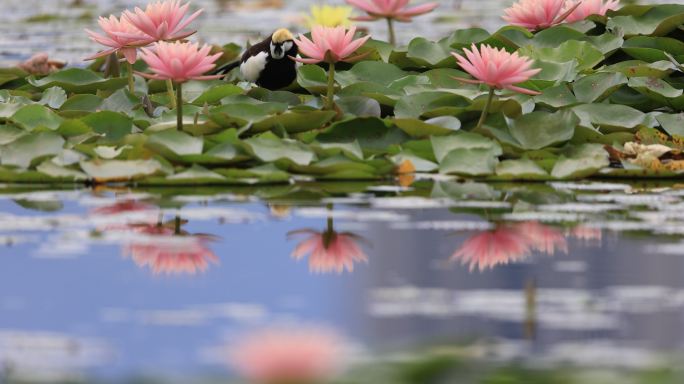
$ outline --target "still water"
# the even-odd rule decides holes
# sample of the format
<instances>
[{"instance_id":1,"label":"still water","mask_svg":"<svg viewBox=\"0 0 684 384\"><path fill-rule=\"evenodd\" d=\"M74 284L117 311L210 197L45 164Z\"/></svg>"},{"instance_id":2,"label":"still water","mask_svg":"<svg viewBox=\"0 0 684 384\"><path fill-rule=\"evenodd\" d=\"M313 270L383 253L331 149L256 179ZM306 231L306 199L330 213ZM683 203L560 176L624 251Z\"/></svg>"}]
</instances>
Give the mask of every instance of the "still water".
<instances>
[{"instance_id":1,"label":"still water","mask_svg":"<svg viewBox=\"0 0 684 384\"><path fill-rule=\"evenodd\" d=\"M629 184L611 181L584 183L517 184L419 180L410 187L358 183L300 184L267 187L151 189L85 189L45 190L5 185L0 193L0 378L11 382L229 382L238 375L231 360L242 336L264 329L328 329L345 342L344 363L337 374L349 382L441 382L416 379L378 381L357 370L446 350L477 362L478 366L511 364L544 369L570 368L573 373L602 372L592 383L673 383L681 381L624 381L619 374L676 369L684 348L684 188L672 183ZM455 377L464 382L482 382L470 373ZM501 381L552 383L576 382L545 379L538 381Z\"/></svg>"}]
</instances>

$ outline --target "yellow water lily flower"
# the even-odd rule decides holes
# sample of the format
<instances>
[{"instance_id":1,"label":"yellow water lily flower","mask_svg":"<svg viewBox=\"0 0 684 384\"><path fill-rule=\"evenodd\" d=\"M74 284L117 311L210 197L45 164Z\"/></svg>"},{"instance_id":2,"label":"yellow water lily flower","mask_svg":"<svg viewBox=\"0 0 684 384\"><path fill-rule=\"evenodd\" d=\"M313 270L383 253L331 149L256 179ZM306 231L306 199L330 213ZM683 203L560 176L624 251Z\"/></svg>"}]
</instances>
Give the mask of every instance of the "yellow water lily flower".
<instances>
[{"instance_id":1,"label":"yellow water lily flower","mask_svg":"<svg viewBox=\"0 0 684 384\"><path fill-rule=\"evenodd\" d=\"M341 26L347 27L351 25L350 17L353 10L352 7L344 6L314 5L310 9L310 15L306 16L307 23L310 28L314 26L336 27Z\"/></svg>"}]
</instances>

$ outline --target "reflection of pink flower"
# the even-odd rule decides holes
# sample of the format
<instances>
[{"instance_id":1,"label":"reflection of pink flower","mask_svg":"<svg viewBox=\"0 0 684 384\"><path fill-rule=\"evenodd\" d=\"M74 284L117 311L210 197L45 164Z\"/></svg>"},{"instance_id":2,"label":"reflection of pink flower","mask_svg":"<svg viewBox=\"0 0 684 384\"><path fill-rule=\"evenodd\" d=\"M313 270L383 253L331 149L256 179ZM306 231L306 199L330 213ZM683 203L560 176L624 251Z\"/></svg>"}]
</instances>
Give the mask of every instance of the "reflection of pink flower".
<instances>
[{"instance_id":1,"label":"reflection of pink flower","mask_svg":"<svg viewBox=\"0 0 684 384\"><path fill-rule=\"evenodd\" d=\"M471 271L477 267L480 270L492 268L500 264L506 264L524 259L530 253L530 249L527 239L521 235L514 227L506 226L500 226L493 230L480 233L466 240L463 244L452 256L452 260L459 260L464 264L468 264Z\"/></svg>"},{"instance_id":2,"label":"reflection of pink flower","mask_svg":"<svg viewBox=\"0 0 684 384\"><path fill-rule=\"evenodd\" d=\"M213 238L207 235L177 235L175 230L166 226L141 224L129 226L131 230L141 236L128 243L124 250L124 255L130 255L137 265L141 267L150 267L155 274L193 274L206 271L211 263L216 264L220 259L209 249L208 244Z\"/></svg>"},{"instance_id":3,"label":"reflection of pink flower","mask_svg":"<svg viewBox=\"0 0 684 384\"><path fill-rule=\"evenodd\" d=\"M571 23L583 20L592 15L598 15L605 16L608 10L616 10L619 4L619 0L581 0L579 6L564 20ZM565 9L566 11L575 6L576 2L570 0L566 5Z\"/></svg>"},{"instance_id":4,"label":"reflection of pink flower","mask_svg":"<svg viewBox=\"0 0 684 384\"><path fill-rule=\"evenodd\" d=\"M92 210L92 214L103 215L110 215L123 213L151 211L157 208L156 206L135 200L120 200L113 204L99 207Z\"/></svg>"},{"instance_id":5,"label":"reflection of pink flower","mask_svg":"<svg viewBox=\"0 0 684 384\"><path fill-rule=\"evenodd\" d=\"M346 0L348 4L352 5L367 13L368 16L357 17L353 20L362 21L371 21L381 19L392 19L407 22L411 21L413 17L429 13L440 5L436 2L431 2L411 7L407 6L410 0Z\"/></svg>"},{"instance_id":6,"label":"reflection of pink flower","mask_svg":"<svg viewBox=\"0 0 684 384\"><path fill-rule=\"evenodd\" d=\"M502 224L491 230L482 232L467 239L460 248L455 251L451 258L452 261L459 261L463 264L468 264L471 271L477 268L482 271L499 265L522 261L531 255L532 251L538 251L550 255L560 252L568 253L567 241L560 230L535 222L525 222L513 224Z\"/></svg>"},{"instance_id":7,"label":"reflection of pink flower","mask_svg":"<svg viewBox=\"0 0 684 384\"><path fill-rule=\"evenodd\" d=\"M239 341L231 348L230 359L231 363L241 376L253 382L269 384L274 383L310 383L319 382L334 375L340 366L343 355L343 342L339 336L333 332L323 329L307 328L295 329L287 328L277 329L273 328L264 330L248 335Z\"/></svg>"},{"instance_id":8,"label":"reflection of pink flower","mask_svg":"<svg viewBox=\"0 0 684 384\"><path fill-rule=\"evenodd\" d=\"M303 234L308 236L303 241L298 244L292 254L293 259L300 260L309 254L309 267L312 272L323 273L335 272L342 273L346 270L350 272L354 271L354 263L359 262L368 262L367 256L358 244L360 237L351 233L339 233L332 231L317 232L313 230L306 229L289 233L292 235Z\"/></svg>"},{"instance_id":9,"label":"reflection of pink flower","mask_svg":"<svg viewBox=\"0 0 684 384\"><path fill-rule=\"evenodd\" d=\"M569 235L579 240L586 242L595 242L600 243L602 240L602 232L600 228L594 228L582 225L580 225L573 228L569 231Z\"/></svg>"},{"instance_id":10,"label":"reflection of pink flower","mask_svg":"<svg viewBox=\"0 0 684 384\"><path fill-rule=\"evenodd\" d=\"M538 222L525 222L517 225L516 230L527 239L531 248L537 251L542 252L548 255L553 255L557 252L562 252L567 254L568 250L567 240L561 231L555 228L541 224Z\"/></svg>"},{"instance_id":11,"label":"reflection of pink flower","mask_svg":"<svg viewBox=\"0 0 684 384\"><path fill-rule=\"evenodd\" d=\"M144 34L122 17L121 20L112 14L109 18L100 17L99 24L105 35L85 29L91 40L110 48L86 59L90 60L110 55L115 52L120 52L130 64L134 64L137 59L137 47L148 45L151 42L149 37Z\"/></svg>"}]
</instances>

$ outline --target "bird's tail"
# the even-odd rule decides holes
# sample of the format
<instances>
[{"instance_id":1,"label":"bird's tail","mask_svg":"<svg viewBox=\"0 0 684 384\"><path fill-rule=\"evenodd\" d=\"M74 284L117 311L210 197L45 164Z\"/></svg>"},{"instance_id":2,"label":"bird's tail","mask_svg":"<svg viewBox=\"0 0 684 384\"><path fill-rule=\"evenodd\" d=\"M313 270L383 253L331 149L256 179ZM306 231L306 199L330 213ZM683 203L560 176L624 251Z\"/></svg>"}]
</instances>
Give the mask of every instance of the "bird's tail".
<instances>
[{"instance_id":1,"label":"bird's tail","mask_svg":"<svg viewBox=\"0 0 684 384\"><path fill-rule=\"evenodd\" d=\"M216 69L211 73L215 75L222 74L227 74L234 69L240 66L241 62L242 61L238 60L233 62L225 64L222 66Z\"/></svg>"}]
</instances>

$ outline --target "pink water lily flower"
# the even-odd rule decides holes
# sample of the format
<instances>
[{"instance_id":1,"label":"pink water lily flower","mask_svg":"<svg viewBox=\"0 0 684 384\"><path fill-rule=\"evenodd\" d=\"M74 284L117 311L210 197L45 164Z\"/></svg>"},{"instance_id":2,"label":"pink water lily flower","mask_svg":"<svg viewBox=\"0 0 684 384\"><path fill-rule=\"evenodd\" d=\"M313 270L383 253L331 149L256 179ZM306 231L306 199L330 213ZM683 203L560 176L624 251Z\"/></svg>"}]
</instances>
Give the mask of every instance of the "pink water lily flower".
<instances>
[{"instance_id":1,"label":"pink water lily flower","mask_svg":"<svg viewBox=\"0 0 684 384\"><path fill-rule=\"evenodd\" d=\"M353 54L370 39L370 35L358 39L354 39L356 32L356 27L351 27L348 31L344 26L334 27L314 26L311 33L312 40L303 35L294 40L298 47L300 52L309 58L292 58L295 60L307 64L314 64L322 62L333 63L344 61L350 62L358 60L361 56L352 57Z\"/></svg>"},{"instance_id":2,"label":"pink water lily flower","mask_svg":"<svg viewBox=\"0 0 684 384\"><path fill-rule=\"evenodd\" d=\"M85 29L91 40L111 48L100 52L86 59L87 60L92 60L100 57L104 57L116 52L120 52L130 64L134 64L137 59L137 48L147 45L151 42L148 36L141 32L124 18L120 19L113 15L108 18L100 17L98 23L105 35Z\"/></svg>"},{"instance_id":3,"label":"pink water lily flower","mask_svg":"<svg viewBox=\"0 0 684 384\"><path fill-rule=\"evenodd\" d=\"M465 57L456 53L452 53L457 60L460 67L478 80L458 79L458 80L469 83L483 83L492 88L499 89L507 89L526 94L533 95L539 94L538 92L515 86L514 84L525 82L542 70L532 68L533 61L527 57L521 56L516 52L510 53L503 49L499 49L493 48L487 45L482 45L479 49L473 44L470 50L464 49Z\"/></svg>"},{"instance_id":4,"label":"pink water lily flower","mask_svg":"<svg viewBox=\"0 0 684 384\"><path fill-rule=\"evenodd\" d=\"M141 57L155 74L140 74L143 76L151 79L162 80L172 80L177 83L182 83L191 80L201 80L218 79L224 76L222 75L203 76L215 67L215 62L223 54L220 53L210 56L211 46L207 45L200 47L197 43L167 42L159 42L150 48L142 48Z\"/></svg>"},{"instance_id":5,"label":"pink water lily flower","mask_svg":"<svg viewBox=\"0 0 684 384\"><path fill-rule=\"evenodd\" d=\"M290 232L289 236L296 235L305 235L306 237L303 241L298 244L292 253L292 257L298 261L309 255L309 270L316 273L324 273L337 272L339 275L345 271L353 272L355 263L368 261L368 257L358 244L361 238L353 233L340 233L330 230L322 232L318 232L310 229L305 230Z\"/></svg>"},{"instance_id":6,"label":"pink water lily flower","mask_svg":"<svg viewBox=\"0 0 684 384\"><path fill-rule=\"evenodd\" d=\"M148 5L145 10L137 7L133 11L127 10L124 12L123 17L140 31L146 35L153 41L170 41L183 39L195 33L197 31L185 31L189 24L193 21L204 11L201 9L186 18L190 4L188 3L181 5L180 0L165 0L163 1L157 1Z\"/></svg>"},{"instance_id":7,"label":"pink water lily flower","mask_svg":"<svg viewBox=\"0 0 684 384\"><path fill-rule=\"evenodd\" d=\"M619 4L619 0L581 0L577 7L576 2L570 1L566 4L566 11L571 8L576 7L576 9L569 14L565 21L570 23L583 20L592 15L596 15L605 16L609 10L616 10Z\"/></svg>"},{"instance_id":8,"label":"pink water lily flower","mask_svg":"<svg viewBox=\"0 0 684 384\"><path fill-rule=\"evenodd\" d=\"M335 63L342 61L345 62L355 62L367 56L370 52L354 56L352 55L371 38L368 36L362 37L358 39L354 39L356 32L356 27L351 27L348 31L344 26L334 27L327 27L318 25L313 27L311 32L312 40L303 35L294 40L298 47L300 53L309 58L291 57L295 61L307 64L313 64L324 62L329 63L328 80L328 85L326 95L325 109L330 110L334 110L335 74Z\"/></svg>"},{"instance_id":9,"label":"pink water lily flower","mask_svg":"<svg viewBox=\"0 0 684 384\"><path fill-rule=\"evenodd\" d=\"M256 331L242 337L229 349L229 361L241 376L251 382L265 384L290 383L314 383L323 382L334 375L340 369L345 357L345 341L333 331L324 328L308 327L304 328L284 327L275 327Z\"/></svg>"},{"instance_id":10,"label":"pink water lily flower","mask_svg":"<svg viewBox=\"0 0 684 384\"><path fill-rule=\"evenodd\" d=\"M361 21L371 21L381 19L393 19L398 21L407 22L411 21L413 17L429 13L438 7L439 3L435 2L431 2L411 7L408 6L410 0L346 0L347 3L354 6L367 13L367 16L354 17L354 20Z\"/></svg>"},{"instance_id":11,"label":"pink water lily flower","mask_svg":"<svg viewBox=\"0 0 684 384\"><path fill-rule=\"evenodd\" d=\"M504 11L505 15L501 18L513 25L523 27L533 31L544 29L559 24L565 20L578 4L573 5L569 8L566 7L567 0L520 0L509 8Z\"/></svg>"}]
</instances>

